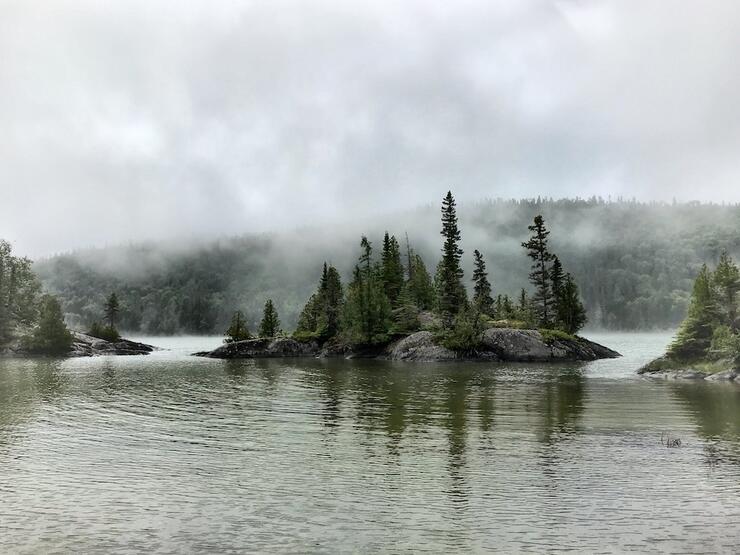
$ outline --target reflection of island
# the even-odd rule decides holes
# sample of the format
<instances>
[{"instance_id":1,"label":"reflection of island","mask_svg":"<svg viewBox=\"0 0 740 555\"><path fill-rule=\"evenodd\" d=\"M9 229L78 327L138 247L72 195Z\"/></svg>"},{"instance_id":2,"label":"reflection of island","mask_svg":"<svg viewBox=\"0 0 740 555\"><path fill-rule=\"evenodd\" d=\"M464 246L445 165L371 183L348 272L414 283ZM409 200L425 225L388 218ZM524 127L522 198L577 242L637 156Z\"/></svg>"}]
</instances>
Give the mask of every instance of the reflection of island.
<instances>
[{"instance_id":1,"label":"reflection of island","mask_svg":"<svg viewBox=\"0 0 740 555\"><path fill-rule=\"evenodd\" d=\"M705 447L705 452L708 464L715 464L722 460L727 460L740 465L740 388L734 384L720 383L698 383L674 382L669 384L672 392L687 409L697 425L697 433L706 440Z\"/></svg>"},{"instance_id":2,"label":"reflection of island","mask_svg":"<svg viewBox=\"0 0 740 555\"><path fill-rule=\"evenodd\" d=\"M548 373L547 380L542 384L541 401L539 408L542 419L542 426L540 438L543 443L552 444L563 438L575 434L579 421L584 409L585 381L581 369L565 368Z\"/></svg>"}]
</instances>

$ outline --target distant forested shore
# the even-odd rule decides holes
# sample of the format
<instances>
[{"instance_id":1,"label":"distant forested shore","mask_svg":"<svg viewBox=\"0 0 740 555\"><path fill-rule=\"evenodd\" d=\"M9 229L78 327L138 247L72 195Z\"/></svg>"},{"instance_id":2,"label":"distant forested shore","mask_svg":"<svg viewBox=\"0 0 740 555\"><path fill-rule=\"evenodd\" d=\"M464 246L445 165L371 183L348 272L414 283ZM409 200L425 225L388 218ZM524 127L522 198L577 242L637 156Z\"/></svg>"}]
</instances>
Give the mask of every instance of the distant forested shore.
<instances>
[{"instance_id":1,"label":"distant forested shore","mask_svg":"<svg viewBox=\"0 0 740 555\"><path fill-rule=\"evenodd\" d=\"M37 261L33 266L45 290L57 296L69 326L85 329L101 317L101 307L114 290L120 302L119 327L124 330L152 334L221 334L229 325L236 309L244 313L246 327L258 329L266 299L273 299L284 329L296 329L307 298L313 293L325 260L335 267L344 280L349 283L357 257L357 244L348 238L364 232L371 243L382 246L385 229L393 229L402 252L406 247L406 236L432 273L442 256L439 241L438 206L431 206L347 225L316 224L313 228L192 243L153 243L85 250ZM492 200L457 207L462 233L462 266L467 269L462 283L473 297L473 254L476 249L485 257L494 303L500 296L514 305L530 272L530 262L522 253L521 243L528 239L528 227L539 213L556 232L549 243L578 284L591 327L611 329L663 329L677 326L686 314L693 282L703 264L715 265L722 251L740 255L740 206L692 203L651 203L593 198L589 199L562 199Z\"/></svg>"}]
</instances>

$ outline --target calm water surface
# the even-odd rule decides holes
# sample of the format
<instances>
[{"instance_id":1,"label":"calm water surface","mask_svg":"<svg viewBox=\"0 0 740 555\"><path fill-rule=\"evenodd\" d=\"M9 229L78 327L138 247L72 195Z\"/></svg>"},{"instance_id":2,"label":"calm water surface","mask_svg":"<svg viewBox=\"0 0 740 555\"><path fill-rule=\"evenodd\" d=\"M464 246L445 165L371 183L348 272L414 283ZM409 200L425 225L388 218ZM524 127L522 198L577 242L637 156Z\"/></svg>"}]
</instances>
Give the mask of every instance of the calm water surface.
<instances>
[{"instance_id":1,"label":"calm water surface","mask_svg":"<svg viewBox=\"0 0 740 555\"><path fill-rule=\"evenodd\" d=\"M740 386L652 381L635 377L635 368L661 352L671 337L666 334L589 334L626 355L623 359L566 365L424 364L329 360L218 361L188 357L186 353L219 344L215 338L147 339L171 349L146 357L63 360L0 360L0 552L276 552L419 551L446 552L571 550L585 552L737 552L740 547ZM661 445L661 432L681 439L682 447L669 449Z\"/></svg>"}]
</instances>

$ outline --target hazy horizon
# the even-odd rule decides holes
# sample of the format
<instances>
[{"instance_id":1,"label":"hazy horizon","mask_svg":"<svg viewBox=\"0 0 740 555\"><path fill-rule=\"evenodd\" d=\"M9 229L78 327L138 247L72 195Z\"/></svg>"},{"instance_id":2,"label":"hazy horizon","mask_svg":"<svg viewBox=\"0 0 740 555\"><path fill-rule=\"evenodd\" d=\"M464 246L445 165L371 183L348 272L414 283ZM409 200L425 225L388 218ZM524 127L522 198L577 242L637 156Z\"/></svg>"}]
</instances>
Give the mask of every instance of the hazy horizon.
<instances>
[{"instance_id":1,"label":"hazy horizon","mask_svg":"<svg viewBox=\"0 0 740 555\"><path fill-rule=\"evenodd\" d=\"M740 46L740 4L729 1L712 2L711 9L694 2L652 2L532 0L496 5L480 1L426 1L355 3L332 1L175 2L135 0L121 4L76 0L55 2L0 0L0 194L0 236L12 241L18 254L39 257L80 248L146 241L220 237L369 219L437 203L450 188L462 205L486 198L625 196L642 200L739 202L740 78L734 57Z\"/></svg>"}]
</instances>

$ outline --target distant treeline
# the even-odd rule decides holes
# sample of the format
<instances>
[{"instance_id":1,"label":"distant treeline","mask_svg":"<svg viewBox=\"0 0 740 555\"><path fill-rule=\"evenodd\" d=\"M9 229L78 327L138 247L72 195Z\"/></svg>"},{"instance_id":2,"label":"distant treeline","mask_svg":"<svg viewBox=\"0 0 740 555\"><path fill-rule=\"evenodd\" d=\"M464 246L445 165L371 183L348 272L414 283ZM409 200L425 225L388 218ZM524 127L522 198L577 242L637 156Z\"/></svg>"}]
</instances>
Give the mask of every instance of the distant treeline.
<instances>
[{"instance_id":1,"label":"distant treeline","mask_svg":"<svg viewBox=\"0 0 740 555\"><path fill-rule=\"evenodd\" d=\"M39 261L34 266L46 290L57 294L70 325L83 328L102 317L101 309L109 292L116 291L120 302L119 328L153 334L192 333L223 333L236 308L245 313L248 326L257 328L266 299L274 299L284 329L294 329L303 306L314 291L324 259L335 265L345 282L351 281L356 253L347 238L357 236L359 230L369 230L369 238L378 245L386 228L408 233L416 251L432 269L441 257L437 207L432 205L412 211L342 226L323 226L269 235L251 235L191 244L156 243L86 250ZM494 299L501 293L516 299L530 271L530 261L522 255L521 243L529 238L527 227L539 213L557 233L550 244L579 285L591 326L612 329L675 328L685 315L693 281L704 263L715 265L722 251L740 255L740 206L690 203L647 203L593 199L564 199L490 200L458 207L462 229L463 267L472 268L474 247L485 256ZM464 283L472 295L472 273L464 275Z\"/></svg>"}]
</instances>

